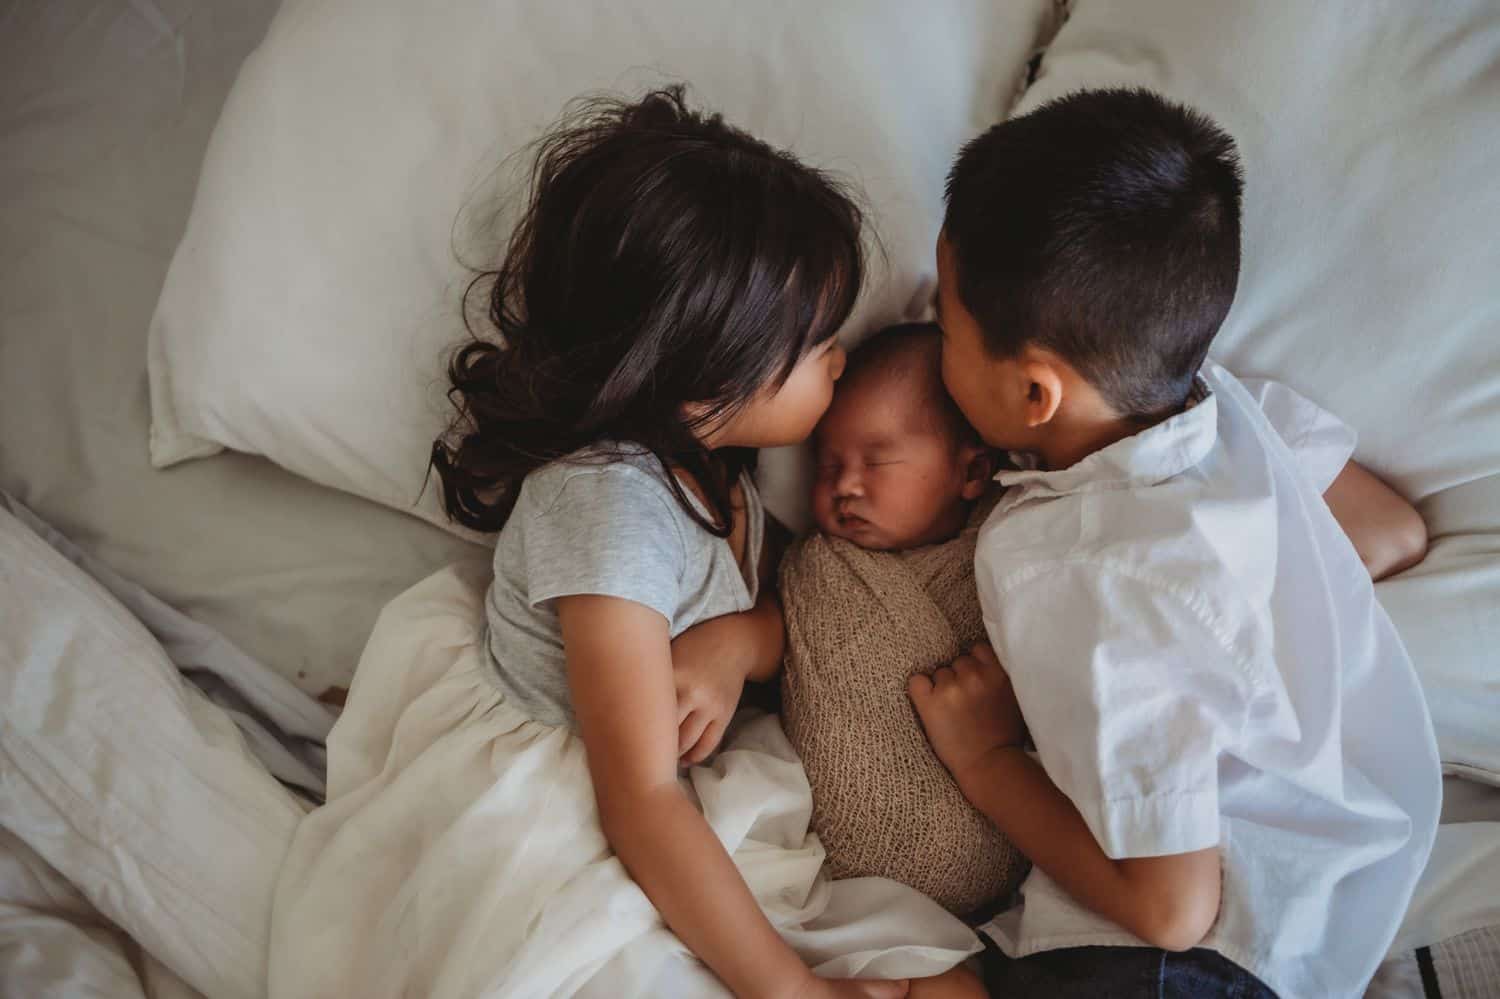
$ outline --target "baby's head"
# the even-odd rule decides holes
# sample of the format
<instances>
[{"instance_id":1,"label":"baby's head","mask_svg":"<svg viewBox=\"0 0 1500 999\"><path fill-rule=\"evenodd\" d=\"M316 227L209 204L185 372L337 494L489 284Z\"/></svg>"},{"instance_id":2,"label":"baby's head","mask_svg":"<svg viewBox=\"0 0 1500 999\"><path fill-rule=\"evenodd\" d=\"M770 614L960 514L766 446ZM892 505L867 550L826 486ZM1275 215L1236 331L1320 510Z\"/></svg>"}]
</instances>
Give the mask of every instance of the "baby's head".
<instances>
[{"instance_id":1,"label":"baby's head","mask_svg":"<svg viewBox=\"0 0 1500 999\"><path fill-rule=\"evenodd\" d=\"M1146 426L1179 411L1235 296L1240 260L1241 175L1234 141L1207 117L1146 90L1080 91L991 128L964 147L948 179L946 216L938 244L938 320L944 331L943 374L949 392L986 442L999 448L1042 452L1065 436L1076 443L1100 438L1097 423Z\"/></svg>"},{"instance_id":2,"label":"baby's head","mask_svg":"<svg viewBox=\"0 0 1500 999\"><path fill-rule=\"evenodd\" d=\"M971 504L985 492L992 470L989 453L944 389L941 372L940 330L930 323L893 326L876 334L852 354L829 407L813 435L818 470L811 500L818 529L870 549L899 550L945 541L963 528Z\"/></svg>"}]
</instances>

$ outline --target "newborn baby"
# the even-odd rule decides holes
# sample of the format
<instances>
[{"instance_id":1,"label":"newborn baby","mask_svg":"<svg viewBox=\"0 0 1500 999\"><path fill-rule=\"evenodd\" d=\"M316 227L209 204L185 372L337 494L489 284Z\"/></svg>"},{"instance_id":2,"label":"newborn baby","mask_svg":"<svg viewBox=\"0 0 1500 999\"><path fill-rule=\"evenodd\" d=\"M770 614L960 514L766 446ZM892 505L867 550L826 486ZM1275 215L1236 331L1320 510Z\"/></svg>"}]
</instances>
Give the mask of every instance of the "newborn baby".
<instances>
[{"instance_id":1,"label":"newborn baby","mask_svg":"<svg viewBox=\"0 0 1500 999\"><path fill-rule=\"evenodd\" d=\"M792 546L781 567L781 593L787 624L787 654L782 684L783 722L808 771L814 799L813 827L824 844L834 877L883 876L909 884L960 915L982 908L1017 887L1025 863L993 825L970 806L930 749L905 692L910 675L946 663L985 637L972 568L975 537L990 506L991 456L944 390L940 372L940 332L928 323L884 329L854 352L831 405L814 434L817 474L812 500L818 531Z\"/></svg>"},{"instance_id":2,"label":"newborn baby","mask_svg":"<svg viewBox=\"0 0 1500 999\"><path fill-rule=\"evenodd\" d=\"M940 331L931 324L907 324L881 330L853 353L830 406L813 435L818 471L812 497L815 520L820 531L874 551L904 550L951 540L964 528L972 504L986 493L992 471L988 452L946 392L941 379Z\"/></svg>"}]
</instances>

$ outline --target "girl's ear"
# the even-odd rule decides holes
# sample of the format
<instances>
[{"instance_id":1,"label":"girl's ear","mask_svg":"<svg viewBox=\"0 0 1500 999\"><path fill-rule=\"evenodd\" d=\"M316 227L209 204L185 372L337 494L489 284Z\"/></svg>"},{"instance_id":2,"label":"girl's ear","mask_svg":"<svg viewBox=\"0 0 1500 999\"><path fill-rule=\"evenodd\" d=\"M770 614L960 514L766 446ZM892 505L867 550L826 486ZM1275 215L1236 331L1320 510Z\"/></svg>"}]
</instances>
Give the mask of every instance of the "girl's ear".
<instances>
[{"instance_id":1,"label":"girl's ear","mask_svg":"<svg viewBox=\"0 0 1500 999\"><path fill-rule=\"evenodd\" d=\"M995 455L989 448L976 444L963 444L960 450L960 460L962 464L964 477L961 489L961 498L966 501L973 501L979 499L989 487L997 466Z\"/></svg>"}]
</instances>

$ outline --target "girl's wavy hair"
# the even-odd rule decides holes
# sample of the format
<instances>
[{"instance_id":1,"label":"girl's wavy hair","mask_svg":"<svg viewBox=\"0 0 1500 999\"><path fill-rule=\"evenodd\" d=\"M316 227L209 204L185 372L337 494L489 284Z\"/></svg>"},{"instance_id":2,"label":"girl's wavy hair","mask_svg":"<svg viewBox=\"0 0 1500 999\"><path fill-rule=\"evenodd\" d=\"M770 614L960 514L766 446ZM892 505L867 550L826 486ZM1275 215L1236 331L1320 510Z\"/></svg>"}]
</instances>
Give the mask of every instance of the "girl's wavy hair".
<instances>
[{"instance_id":1,"label":"girl's wavy hair","mask_svg":"<svg viewBox=\"0 0 1500 999\"><path fill-rule=\"evenodd\" d=\"M754 457L748 450L707 451L699 436L785 380L801 357L836 333L853 308L863 280L862 212L839 182L711 115L688 108L681 85L650 92L636 102L597 97L576 103L536 147L527 203L497 270L479 272L464 293L464 315L471 337L450 359L448 396L457 413L430 455L449 519L481 532L503 527L528 472L594 445L589 461L645 448L662 462L678 500L693 519L721 537L730 531L732 485ZM692 474L709 500L710 519L697 513L670 466ZM469 321L472 299L483 294L491 336L479 336Z\"/></svg>"}]
</instances>

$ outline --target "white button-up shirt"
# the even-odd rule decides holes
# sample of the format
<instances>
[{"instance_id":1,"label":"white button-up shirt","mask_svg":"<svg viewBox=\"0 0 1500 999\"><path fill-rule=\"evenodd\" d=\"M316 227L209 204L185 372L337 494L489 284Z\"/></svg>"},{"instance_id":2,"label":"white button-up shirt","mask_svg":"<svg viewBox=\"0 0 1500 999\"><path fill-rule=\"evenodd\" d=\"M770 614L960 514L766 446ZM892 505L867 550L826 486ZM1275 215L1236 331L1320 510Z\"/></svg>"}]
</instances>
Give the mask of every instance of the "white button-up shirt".
<instances>
[{"instance_id":1,"label":"white button-up shirt","mask_svg":"<svg viewBox=\"0 0 1500 999\"><path fill-rule=\"evenodd\" d=\"M1433 842L1440 804L1440 773L1434 734L1413 667L1355 551L1320 495L1352 454L1354 436L1337 420L1282 385L1244 383L1212 363L1203 369L1196 406L1061 470L1004 472L996 478L1010 488L980 532L975 568L987 631L1014 688L1046 773L1077 807L1102 849L1111 858L1148 857L1219 847L1223 863L1222 910L1203 946L1212 947L1286 997L1354 996L1362 991L1391 942ZM1085 945L1141 945L1141 941L1080 905L1039 869L1024 884L1022 904L989 923L987 931L1012 956Z\"/></svg>"}]
</instances>

